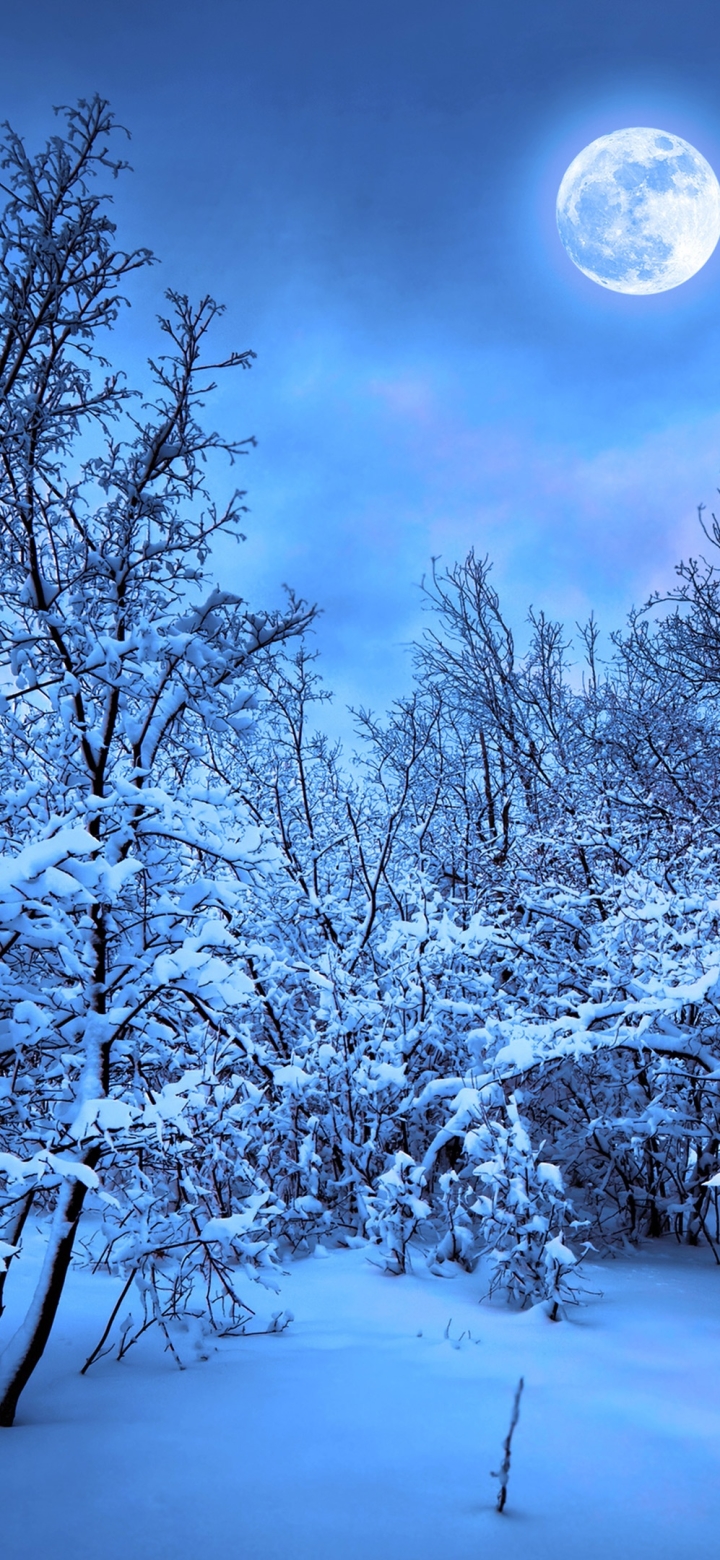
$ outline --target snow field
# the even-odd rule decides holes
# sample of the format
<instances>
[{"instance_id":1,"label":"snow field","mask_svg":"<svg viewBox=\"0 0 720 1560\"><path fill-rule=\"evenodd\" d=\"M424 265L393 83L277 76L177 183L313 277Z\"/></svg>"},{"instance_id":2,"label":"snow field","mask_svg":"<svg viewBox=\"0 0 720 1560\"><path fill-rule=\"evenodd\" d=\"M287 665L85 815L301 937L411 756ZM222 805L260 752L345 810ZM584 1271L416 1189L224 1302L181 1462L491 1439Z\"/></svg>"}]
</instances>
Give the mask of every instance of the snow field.
<instances>
[{"instance_id":1,"label":"snow field","mask_svg":"<svg viewBox=\"0 0 720 1560\"><path fill-rule=\"evenodd\" d=\"M437 1278L417 1258L414 1274L397 1279L379 1273L362 1250L339 1251L293 1264L279 1298L254 1291L260 1324L282 1303L297 1318L286 1333L221 1342L208 1361L179 1372L151 1333L119 1364L103 1359L82 1379L78 1368L100 1335L117 1283L73 1271L48 1353L23 1399L16 1428L0 1433L0 1500L3 1560L202 1560L216 1554L231 1560L480 1560L679 1560L715 1551L720 1512L720 1276L707 1252L665 1244L587 1267L588 1283L604 1295L556 1326L539 1310L517 1314L500 1305L478 1305L479 1274ZM507 1515L497 1517L490 1469L497 1467L519 1374L527 1382L515 1441ZM19 1312L22 1297L18 1271L13 1294Z\"/></svg>"}]
</instances>

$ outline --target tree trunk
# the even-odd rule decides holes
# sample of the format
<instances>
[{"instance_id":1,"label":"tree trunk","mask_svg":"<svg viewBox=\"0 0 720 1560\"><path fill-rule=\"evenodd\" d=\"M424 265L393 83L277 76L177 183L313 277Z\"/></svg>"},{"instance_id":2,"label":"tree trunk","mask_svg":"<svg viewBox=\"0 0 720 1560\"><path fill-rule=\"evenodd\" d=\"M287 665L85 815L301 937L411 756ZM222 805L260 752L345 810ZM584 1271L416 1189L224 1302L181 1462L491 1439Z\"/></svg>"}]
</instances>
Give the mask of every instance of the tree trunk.
<instances>
[{"instance_id":1,"label":"tree trunk","mask_svg":"<svg viewBox=\"0 0 720 1560\"><path fill-rule=\"evenodd\" d=\"M87 1189L81 1181L63 1181L59 1191L47 1249L33 1299L23 1322L0 1356L0 1427L9 1427L13 1424L20 1396L44 1352L55 1318L70 1263L77 1228ZM86 1164L92 1169L100 1153L99 1146L88 1151L84 1158Z\"/></svg>"},{"instance_id":2,"label":"tree trunk","mask_svg":"<svg viewBox=\"0 0 720 1560\"><path fill-rule=\"evenodd\" d=\"M10 1245L17 1245L26 1221L31 1209L35 1194L35 1189L31 1189L19 1202L14 1215L3 1230L3 1237ZM2 1317L4 1306L3 1298L5 1285L8 1275L11 1258L6 1265L5 1270L0 1273L0 1318Z\"/></svg>"}]
</instances>

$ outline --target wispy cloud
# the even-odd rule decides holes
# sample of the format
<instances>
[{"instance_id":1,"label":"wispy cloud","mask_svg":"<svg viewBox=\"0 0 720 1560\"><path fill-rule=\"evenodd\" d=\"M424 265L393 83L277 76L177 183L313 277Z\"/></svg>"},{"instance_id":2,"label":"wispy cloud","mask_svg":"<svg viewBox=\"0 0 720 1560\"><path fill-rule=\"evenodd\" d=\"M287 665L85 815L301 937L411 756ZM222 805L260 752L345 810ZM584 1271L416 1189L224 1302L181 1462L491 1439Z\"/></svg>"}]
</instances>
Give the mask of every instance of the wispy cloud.
<instances>
[{"instance_id":1,"label":"wispy cloud","mask_svg":"<svg viewBox=\"0 0 720 1560\"><path fill-rule=\"evenodd\" d=\"M299 344L259 407L260 452L247 469L252 508L242 566L254 591L269 595L285 577L325 607L319 633L329 680L352 701L381 703L408 682L406 645L422 628L419 581L437 555L448 565L465 556L470 547L493 557L497 581L512 621L521 624L530 602L572 622L594 610L609 628L619 623L631 602L668 583L678 557L698 548L697 503L712 505L720 467L720 412L685 420L656 417L656 426L639 431L637 409L629 405L623 441L617 439L618 417L597 426L539 383L538 367L529 356L477 355L449 372L441 361L382 363L339 336L324 335Z\"/></svg>"}]
</instances>

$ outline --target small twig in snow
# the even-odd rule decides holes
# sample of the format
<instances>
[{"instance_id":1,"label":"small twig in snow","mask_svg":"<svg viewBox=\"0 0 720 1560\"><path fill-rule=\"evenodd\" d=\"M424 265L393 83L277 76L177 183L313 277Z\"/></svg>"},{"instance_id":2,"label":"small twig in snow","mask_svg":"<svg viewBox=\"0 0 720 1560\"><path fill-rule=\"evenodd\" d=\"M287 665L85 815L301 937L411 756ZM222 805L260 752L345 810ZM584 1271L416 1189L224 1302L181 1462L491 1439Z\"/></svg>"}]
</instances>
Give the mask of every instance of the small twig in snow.
<instances>
[{"instance_id":1,"label":"small twig in snow","mask_svg":"<svg viewBox=\"0 0 720 1560\"><path fill-rule=\"evenodd\" d=\"M504 1442L503 1459L499 1471L493 1472L491 1476L496 1478L500 1481L496 1505L497 1512L501 1514L504 1510L506 1502L511 1463L512 1438L519 1419L520 1401L524 1385L524 1378L520 1377L515 1394L511 1418L507 1435Z\"/></svg>"}]
</instances>

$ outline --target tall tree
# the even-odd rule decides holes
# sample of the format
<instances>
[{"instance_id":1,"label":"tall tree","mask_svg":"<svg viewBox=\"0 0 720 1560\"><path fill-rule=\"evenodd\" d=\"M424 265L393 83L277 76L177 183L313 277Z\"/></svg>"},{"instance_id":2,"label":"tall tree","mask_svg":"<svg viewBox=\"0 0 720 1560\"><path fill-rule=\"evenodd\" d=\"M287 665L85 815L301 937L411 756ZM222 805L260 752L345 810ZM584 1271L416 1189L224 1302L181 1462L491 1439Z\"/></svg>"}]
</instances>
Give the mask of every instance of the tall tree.
<instances>
[{"instance_id":1,"label":"tall tree","mask_svg":"<svg viewBox=\"0 0 720 1560\"><path fill-rule=\"evenodd\" d=\"M97 98L66 111L64 129L34 158L8 127L1 161L7 201L0 220L0 643L2 807L0 814L0 1046L5 1060L1 1116L5 1262L15 1262L24 1221L33 1202L53 1211L44 1264L25 1320L0 1355L0 1425L12 1424L20 1394L44 1350L56 1314L85 1200L101 1177L110 1200L134 1177L130 1204L147 1231L154 1165L174 1189L174 1207L188 1206L185 1251L201 1230L176 1144L187 1138L188 1070L200 1052L228 1040L227 1015L247 994L231 958L233 935L262 851L245 809L223 777L223 749L247 725L252 657L303 631L313 613L291 596L286 611L255 615L235 593L208 587L207 570L214 538L239 535L242 494L219 509L207 491L207 457L218 450L234 459L245 447L203 430L198 415L215 370L250 366L250 351L207 362L205 339L220 310L209 297L196 306L173 293L161 325L168 351L151 363L153 391L139 403L99 352L98 333L116 322L125 281L152 256L118 249L102 180L127 166L109 150L116 129L107 103ZM221 1260L212 1269L229 1286Z\"/></svg>"}]
</instances>

